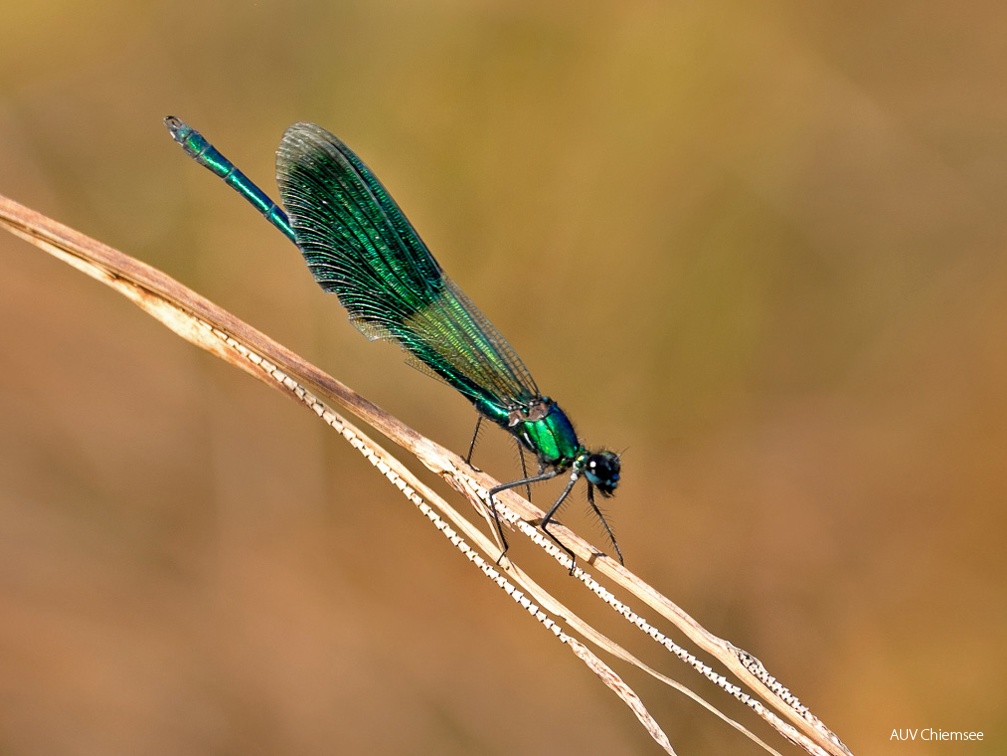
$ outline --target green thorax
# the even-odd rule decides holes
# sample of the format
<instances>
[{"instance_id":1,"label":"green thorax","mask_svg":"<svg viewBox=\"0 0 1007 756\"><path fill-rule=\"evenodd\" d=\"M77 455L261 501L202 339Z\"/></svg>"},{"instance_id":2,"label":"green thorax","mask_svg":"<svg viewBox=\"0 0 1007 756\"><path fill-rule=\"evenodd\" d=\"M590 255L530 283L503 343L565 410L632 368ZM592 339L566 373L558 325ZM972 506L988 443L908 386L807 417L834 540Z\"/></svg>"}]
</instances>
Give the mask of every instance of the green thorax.
<instances>
[{"instance_id":1,"label":"green thorax","mask_svg":"<svg viewBox=\"0 0 1007 756\"><path fill-rule=\"evenodd\" d=\"M505 415L498 410L489 413L477 405L485 414L515 436L523 446L535 453L539 461L549 467L564 469L571 467L586 454L567 415L555 402L547 397L542 397L532 404L512 409Z\"/></svg>"}]
</instances>

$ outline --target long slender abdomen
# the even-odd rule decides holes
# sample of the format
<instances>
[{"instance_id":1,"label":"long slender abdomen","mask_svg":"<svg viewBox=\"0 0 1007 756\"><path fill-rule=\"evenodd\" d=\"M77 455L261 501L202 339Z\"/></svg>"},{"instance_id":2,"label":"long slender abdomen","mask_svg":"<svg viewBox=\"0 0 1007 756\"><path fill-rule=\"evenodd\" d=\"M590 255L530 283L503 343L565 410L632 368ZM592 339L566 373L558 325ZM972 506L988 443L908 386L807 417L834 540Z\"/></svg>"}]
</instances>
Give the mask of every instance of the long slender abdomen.
<instances>
[{"instance_id":1,"label":"long slender abdomen","mask_svg":"<svg viewBox=\"0 0 1007 756\"><path fill-rule=\"evenodd\" d=\"M228 159L197 131L189 126L183 121L173 116L167 116L164 121L172 137L190 157L222 179L229 186L236 191L258 210L265 218L291 240L296 243L295 235L286 213Z\"/></svg>"}]
</instances>

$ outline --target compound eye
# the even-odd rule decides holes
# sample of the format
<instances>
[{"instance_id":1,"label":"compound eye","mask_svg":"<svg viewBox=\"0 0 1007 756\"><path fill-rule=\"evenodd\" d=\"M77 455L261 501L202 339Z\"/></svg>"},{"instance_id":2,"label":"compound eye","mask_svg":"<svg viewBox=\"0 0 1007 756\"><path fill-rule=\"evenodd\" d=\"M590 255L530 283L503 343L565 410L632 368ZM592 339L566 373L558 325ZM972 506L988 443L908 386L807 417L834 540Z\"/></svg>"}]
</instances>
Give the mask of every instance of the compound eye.
<instances>
[{"instance_id":1,"label":"compound eye","mask_svg":"<svg viewBox=\"0 0 1007 756\"><path fill-rule=\"evenodd\" d=\"M596 486L605 495L611 495L617 486L620 478L621 465L618 455L612 452L600 452L590 456L585 467L585 475L590 483Z\"/></svg>"}]
</instances>

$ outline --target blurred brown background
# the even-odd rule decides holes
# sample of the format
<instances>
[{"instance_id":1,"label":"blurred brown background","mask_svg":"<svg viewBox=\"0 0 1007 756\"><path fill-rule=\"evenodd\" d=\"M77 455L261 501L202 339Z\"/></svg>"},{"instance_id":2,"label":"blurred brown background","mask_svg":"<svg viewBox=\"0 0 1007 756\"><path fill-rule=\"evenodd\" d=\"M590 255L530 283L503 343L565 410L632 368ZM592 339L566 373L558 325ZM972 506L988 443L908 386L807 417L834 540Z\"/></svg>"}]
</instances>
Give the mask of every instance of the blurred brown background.
<instances>
[{"instance_id":1,"label":"blurred brown background","mask_svg":"<svg viewBox=\"0 0 1007 756\"><path fill-rule=\"evenodd\" d=\"M588 442L624 450L624 485L607 507L629 565L719 634L756 654L858 753L948 753L948 745L890 743L893 728L983 730L987 741L955 753L1003 753L1007 747L1007 559L1004 548L1007 490L1007 221L1007 11L1002 3L648 2L173 2L0 2L0 192L161 268L301 353L433 438L463 452L475 417L465 400L406 366L394 347L367 344L312 282L294 248L171 142L160 120L172 112L194 124L274 195L273 152L287 124L312 119L345 138L386 183L445 267L516 346L543 389L563 403ZM183 342L113 293L11 236L0 234L0 754L656 753L634 720L582 666L482 580L352 451L292 402ZM759 752L685 699L628 673L682 754ZM504 434L486 433L476 461L505 479L517 471ZM580 496L564 519L600 542ZM661 668L709 693L692 672L662 660ZM559 574L554 585L576 605L583 592Z\"/></svg>"}]
</instances>

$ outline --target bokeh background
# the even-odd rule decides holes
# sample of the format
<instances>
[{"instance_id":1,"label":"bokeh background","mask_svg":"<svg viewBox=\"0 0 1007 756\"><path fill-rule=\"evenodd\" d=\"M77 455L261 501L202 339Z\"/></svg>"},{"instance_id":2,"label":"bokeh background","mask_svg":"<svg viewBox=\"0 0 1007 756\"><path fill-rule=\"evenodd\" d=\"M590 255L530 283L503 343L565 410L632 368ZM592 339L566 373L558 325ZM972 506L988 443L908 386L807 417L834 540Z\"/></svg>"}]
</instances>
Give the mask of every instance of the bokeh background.
<instances>
[{"instance_id":1,"label":"bokeh background","mask_svg":"<svg viewBox=\"0 0 1007 756\"><path fill-rule=\"evenodd\" d=\"M948 745L890 743L893 728L983 730L986 740L956 753L1007 751L1007 459L1007 53L1003 2L619 2L161 1L0 0L0 192L161 268L302 354L435 439L463 452L475 418L467 402L406 366L393 346L368 344L312 282L294 248L226 188L183 156L160 124L168 112L190 120L272 193L273 152L287 124L313 119L345 138L382 178L447 269L517 348L545 391L560 399L588 441L624 451L624 482L608 510L629 565L717 633L756 654L858 753L946 753ZM354 453L294 403L173 336L122 298L13 237L0 239L0 754L651 753L657 749L605 688L473 570ZM761 752L688 701L622 668L683 754ZM514 452L501 433L486 433L476 461L503 479L516 475ZM597 525L575 504L565 521L601 541ZM560 575L552 585L578 607L582 592ZM691 672L662 661L661 668L710 693Z\"/></svg>"}]
</instances>

